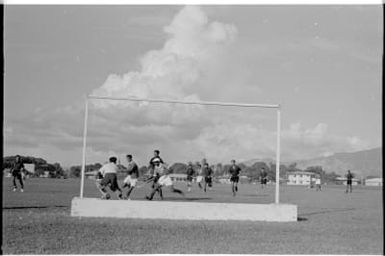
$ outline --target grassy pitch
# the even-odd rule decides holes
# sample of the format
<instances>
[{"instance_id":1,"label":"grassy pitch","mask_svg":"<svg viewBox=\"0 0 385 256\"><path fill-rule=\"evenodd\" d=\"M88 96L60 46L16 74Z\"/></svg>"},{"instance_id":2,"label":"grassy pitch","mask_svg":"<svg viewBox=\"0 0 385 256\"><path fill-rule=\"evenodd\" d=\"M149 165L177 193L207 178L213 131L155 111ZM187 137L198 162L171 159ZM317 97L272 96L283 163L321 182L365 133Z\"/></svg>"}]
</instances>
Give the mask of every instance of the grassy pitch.
<instances>
[{"instance_id":1,"label":"grassy pitch","mask_svg":"<svg viewBox=\"0 0 385 256\"><path fill-rule=\"evenodd\" d=\"M70 206L72 198L79 195L79 179L56 180L52 179L27 179L25 193L11 191L11 179L3 178L3 240L2 249L4 254L140 254L188 253L246 254L383 254L383 219L382 188L354 187L352 194L344 194L344 186L327 186L320 192L304 187L282 185L280 191L280 202L298 205L299 222L289 223L234 221L188 221L94 218L86 218L70 217ZM230 185L214 184L213 190L204 193L195 185L192 192L188 193L185 183L178 183L177 187L187 192L184 198L165 189L164 200L174 200L210 202L257 203L273 203L275 186L269 186L262 190L260 185L239 184L239 192L236 197L232 197ZM85 180L85 197L96 197L100 196L92 180ZM132 200L144 200L144 196L150 192L150 187L146 186L133 191ZM114 194L111 199L117 199ZM155 200L160 200L156 195Z\"/></svg>"}]
</instances>

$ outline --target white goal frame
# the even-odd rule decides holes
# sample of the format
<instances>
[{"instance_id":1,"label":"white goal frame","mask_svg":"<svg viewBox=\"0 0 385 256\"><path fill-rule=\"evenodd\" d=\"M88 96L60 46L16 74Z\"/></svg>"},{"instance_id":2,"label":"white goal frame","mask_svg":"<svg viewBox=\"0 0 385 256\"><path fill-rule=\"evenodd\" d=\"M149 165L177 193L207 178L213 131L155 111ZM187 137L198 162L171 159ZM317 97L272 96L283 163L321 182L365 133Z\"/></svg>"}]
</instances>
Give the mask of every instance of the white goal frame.
<instances>
[{"instance_id":1,"label":"white goal frame","mask_svg":"<svg viewBox=\"0 0 385 256\"><path fill-rule=\"evenodd\" d=\"M280 158L280 140L281 112L281 108L280 104L251 104L239 103L225 102L203 101L185 101L179 100L161 99L145 98L129 97L125 98L113 97L106 97L93 95L89 95L85 97L85 115L84 122L83 145L82 157L81 176L80 195L80 199L83 199L84 189L85 170L86 160L86 144L88 124L88 106L89 100L107 100L126 101L147 102L151 103L152 102L160 103L192 105L201 105L220 106L235 107L258 108L268 108L277 110L277 124L276 159L276 176L275 199L275 203L279 205L279 188Z\"/></svg>"}]
</instances>

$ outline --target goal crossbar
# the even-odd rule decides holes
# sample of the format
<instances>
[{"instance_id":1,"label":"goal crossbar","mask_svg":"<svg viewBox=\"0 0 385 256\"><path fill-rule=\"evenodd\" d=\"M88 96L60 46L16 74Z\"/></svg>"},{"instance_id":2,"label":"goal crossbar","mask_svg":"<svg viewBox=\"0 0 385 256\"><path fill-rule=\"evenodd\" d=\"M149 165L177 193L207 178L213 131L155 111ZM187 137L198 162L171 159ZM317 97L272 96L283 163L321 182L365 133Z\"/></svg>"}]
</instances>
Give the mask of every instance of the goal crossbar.
<instances>
[{"instance_id":1,"label":"goal crossbar","mask_svg":"<svg viewBox=\"0 0 385 256\"><path fill-rule=\"evenodd\" d=\"M81 177L80 198L83 198L84 190L85 167L86 163L86 141L87 137L88 115L88 101L93 99L98 100L106 100L125 101L144 102L165 103L169 103L191 105L205 105L216 106L235 107L258 108L262 108L277 109L277 127L276 168L276 178L275 199L275 203L278 204L279 202L279 192L280 152L280 127L281 119L280 115L281 107L279 104L258 104L242 103L226 102L204 101L187 101L181 100L161 99L130 97L125 98L121 97L111 97L103 96L89 95L85 97L85 117L84 122L83 145L82 162L81 173Z\"/></svg>"},{"instance_id":2,"label":"goal crossbar","mask_svg":"<svg viewBox=\"0 0 385 256\"><path fill-rule=\"evenodd\" d=\"M242 103L226 102L204 101L185 101L181 100L163 99L144 98L130 97L125 98L115 97L109 97L101 96L89 95L88 98L91 99L111 100L124 101L150 102L167 103L172 103L190 105L205 105L220 106L239 107L262 108L280 108L280 104L258 104Z\"/></svg>"}]
</instances>

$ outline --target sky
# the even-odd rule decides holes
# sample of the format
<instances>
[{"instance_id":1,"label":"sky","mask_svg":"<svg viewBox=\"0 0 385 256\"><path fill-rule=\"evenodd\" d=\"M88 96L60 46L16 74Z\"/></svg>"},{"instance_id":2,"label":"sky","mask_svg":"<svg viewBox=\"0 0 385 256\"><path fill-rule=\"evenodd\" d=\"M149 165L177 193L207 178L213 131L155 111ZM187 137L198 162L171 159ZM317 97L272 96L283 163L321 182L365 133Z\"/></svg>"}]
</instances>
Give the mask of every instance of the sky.
<instances>
[{"instance_id":1,"label":"sky","mask_svg":"<svg viewBox=\"0 0 385 256\"><path fill-rule=\"evenodd\" d=\"M50 163L58 162L64 166L80 165L82 159L85 95L116 97L138 97L183 100L273 104L281 104L281 161L293 161L331 155L338 152L352 152L382 146L382 88L383 22L382 5L269 6L263 5L238 6L234 5L173 5L77 6L5 5L4 10L4 95L3 148L5 156L18 154L45 158ZM206 157L210 163L276 158L277 113L274 109L195 106L138 102L90 100L87 136L87 163L105 162L112 154L122 159L129 152L140 165L146 165L154 149L158 149L167 163L196 161Z\"/></svg>"}]
</instances>

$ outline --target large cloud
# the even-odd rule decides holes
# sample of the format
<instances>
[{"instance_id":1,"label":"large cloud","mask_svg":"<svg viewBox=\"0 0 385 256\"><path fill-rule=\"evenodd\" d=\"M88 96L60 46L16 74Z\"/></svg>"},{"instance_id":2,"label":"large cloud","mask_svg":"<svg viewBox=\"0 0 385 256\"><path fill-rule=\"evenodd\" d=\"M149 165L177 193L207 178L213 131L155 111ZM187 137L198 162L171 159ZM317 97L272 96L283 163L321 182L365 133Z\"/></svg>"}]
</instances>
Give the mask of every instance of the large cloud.
<instances>
[{"instance_id":1,"label":"large cloud","mask_svg":"<svg viewBox=\"0 0 385 256\"><path fill-rule=\"evenodd\" d=\"M245 160L252 158L275 158L276 137L275 114L271 112L230 109L226 108L218 109L204 106L151 104L133 102L93 100L89 110L88 142L87 155L90 162L104 161L110 154L123 155L129 152L134 154L140 164L145 164L153 149L158 148L168 161L191 161L206 157L212 162L227 162L231 159ZM238 72L230 61L232 55L229 51L237 37L237 30L235 26L210 20L198 6L187 6L177 13L170 24L163 29L168 37L161 49L149 51L140 59L140 69L122 74L110 74L104 84L92 91L93 95L116 97L164 98L183 100L201 100L207 92L218 93L210 98L217 98L224 89L239 93L248 93L226 85L227 71ZM52 145L80 160L84 109L82 104L36 113L27 126L14 119L7 119L5 133L6 143L12 144L18 149L23 146L52 149ZM327 124L319 124L312 128L303 127L299 122L283 128L282 135L282 159L287 160L308 158L328 154L332 152L360 150L367 146L360 138L329 135ZM35 152L45 152L43 149Z\"/></svg>"}]
</instances>

